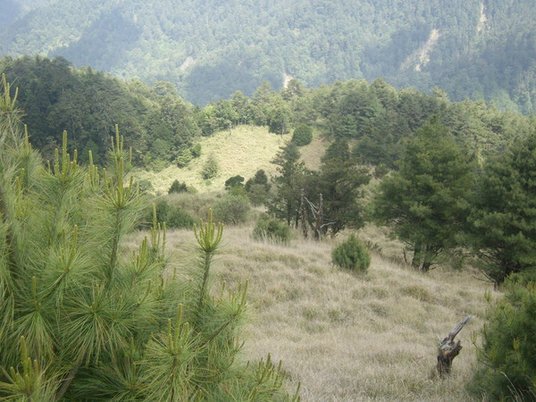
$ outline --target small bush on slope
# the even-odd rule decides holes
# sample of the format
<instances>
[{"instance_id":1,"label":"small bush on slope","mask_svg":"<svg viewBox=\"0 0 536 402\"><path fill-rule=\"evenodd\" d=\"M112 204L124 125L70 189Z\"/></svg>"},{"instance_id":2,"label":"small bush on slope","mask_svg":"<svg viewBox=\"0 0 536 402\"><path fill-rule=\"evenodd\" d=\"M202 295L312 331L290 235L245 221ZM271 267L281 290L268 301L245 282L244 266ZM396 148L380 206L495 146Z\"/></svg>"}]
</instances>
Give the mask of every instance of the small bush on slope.
<instances>
[{"instance_id":1,"label":"small bush on slope","mask_svg":"<svg viewBox=\"0 0 536 402\"><path fill-rule=\"evenodd\" d=\"M292 138L292 142L296 144L298 146L304 146L310 144L312 140L312 131L311 127L303 125L299 126L294 130Z\"/></svg>"},{"instance_id":2,"label":"small bush on slope","mask_svg":"<svg viewBox=\"0 0 536 402\"><path fill-rule=\"evenodd\" d=\"M332 260L333 264L346 269L363 272L367 270L370 264L370 257L366 248L357 238L353 233L347 240L335 248L332 252Z\"/></svg>"},{"instance_id":3,"label":"small bush on slope","mask_svg":"<svg viewBox=\"0 0 536 402\"><path fill-rule=\"evenodd\" d=\"M289 243L291 236L290 227L283 222L277 219L264 215L257 222L255 227L253 231L253 238L257 240L261 240L268 239L272 240L276 242L285 243Z\"/></svg>"},{"instance_id":4,"label":"small bush on slope","mask_svg":"<svg viewBox=\"0 0 536 402\"><path fill-rule=\"evenodd\" d=\"M214 204L214 214L217 218L219 220L226 224L232 224L234 225L246 222L251 208L247 197L239 194L234 194L226 194Z\"/></svg>"}]
</instances>

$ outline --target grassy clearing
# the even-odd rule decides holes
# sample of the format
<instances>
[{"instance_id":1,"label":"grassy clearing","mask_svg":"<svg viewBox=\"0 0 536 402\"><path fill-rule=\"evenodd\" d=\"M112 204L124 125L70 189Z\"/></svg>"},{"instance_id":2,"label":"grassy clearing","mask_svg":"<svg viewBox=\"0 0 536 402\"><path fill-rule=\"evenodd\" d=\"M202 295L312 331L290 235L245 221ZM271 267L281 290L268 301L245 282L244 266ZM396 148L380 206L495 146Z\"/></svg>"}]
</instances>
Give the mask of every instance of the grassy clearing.
<instances>
[{"instance_id":1,"label":"grassy clearing","mask_svg":"<svg viewBox=\"0 0 536 402\"><path fill-rule=\"evenodd\" d=\"M301 155L301 159L305 164L308 169L313 170L319 170L321 165L321 159L324 154L327 147L328 147L329 143L325 138L317 133L314 133L313 139L310 144L299 148Z\"/></svg>"},{"instance_id":2,"label":"grassy clearing","mask_svg":"<svg viewBox=\"0 0 536 402\"><path fill-rule=\"evenodd\" d=\"M251 226L225 228L223 247L214 264L214 283L223 282L232 287L247 280L249 284L250 315L246 329L245 356L256 360L271 353L275 360L281 359L292 382L301 382L303 401L351 401L374 400L394 401L427 400L439 401L470 400L463 387L471 376L476 357L471 335L481 328L485 308L484 293L491 288L467 271L454 275L448 270L435 270L426 275L416 273L374 252L368 274L361 276L334 268L329 257L335 241L320 242L296 240L287 246L255 241L250 238ZM459 335L464 348L454 362L452 378L442 381L429 377L434 366L437 343L465 313L476 317ZM193 234L188 231L175 231L168 234L168 248L178 271L191 266L195 258ZM369 236L369 240L379 234L368 228L361 236ZM397 245L388 243L384 249L392 251Z\"/></svg>"},{"instance_id":3,"label":"grassy clearing","mask_svg":"<svg viewBox=\"0 0 536 402\"><path fill-rule=\"evenodd\" d=\"M275 167L271 162L281 146L285 145L290 138L290 135L277 135L268 132L266 127L240 126L229 131L224 131L216 133L210 137L200 139L202 153L200 157L192 160L186 168L179 168L172 165L158 172L140 171L135 173L138 178L147 180L151 182L156 193L166 193L173 181L177 179L195 188L200 192L221 191L224 187L224 183L230 176L241 175L247 179L253 176L258 169L263 169L269 174L275 172ZM211 154L215 155L219 168L217 176L209 181L203 180L201 173L206 161Z\"/></svg>"},{"instance_id":4,"label":"grassy clearing","mask_svg":"<svg viewBox=\"0 0 536 402\"><path fill-rule=\"evenodd\" d=\"M269 133L267 127L245 126L240 126L228 131L217 132L212 136L201 139L202 154L198 159L193 159L187 167L181 169L173 164L158 172L146 171L135 171L136 178L151 181L155 193L160 194L166 193L174 180L183 182L201 192L221 191L224 187L224 183L230 176L241 175L247 179L253 176L258 169L264 169L269 176L275 173L275 166L271 163L281 147L287 144L291 137L290 133L283 136ZM311 169L318 169L320 165L320 159L324 152L327 142L316 135L311 144L299 148L306 166ZM219 168L218 175L210 181L203 180L201 173L206 161L211 154L215 155Z\"/></svg>"}]
</instances>

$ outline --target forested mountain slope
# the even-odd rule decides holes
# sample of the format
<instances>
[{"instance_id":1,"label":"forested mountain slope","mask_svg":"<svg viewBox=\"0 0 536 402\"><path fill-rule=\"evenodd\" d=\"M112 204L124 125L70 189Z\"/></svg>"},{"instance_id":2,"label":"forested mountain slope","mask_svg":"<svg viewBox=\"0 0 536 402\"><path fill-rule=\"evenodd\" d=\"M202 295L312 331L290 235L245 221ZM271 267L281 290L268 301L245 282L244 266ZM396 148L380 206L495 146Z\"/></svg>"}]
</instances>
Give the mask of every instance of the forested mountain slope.
<instances>
[{"instance_id":1,"label":"forested mountain slope","mask_svg":"<svg viewBox=\"0 0 536 402\"><path fill-rule=\"evenodd\" d=\"M373 79L382 76L395 85L429 89L436 86L444 87L454 100L469 97L492 99L500 106L533 113L536 93L536 11L533 0L419 0L414 1L376 0L309 0L258 2L227 0L142 1L56 0L4 0L0 5L0 54L18 55L27 54L61 55L79 65L87 65L122 76L135 77L150 81L163 79L177 83L181 93L194 103L203 104L215 99L230 96L236 89L251 94L265 79L279 89L290 76L311 85L353 78Z\"/></svg>"}]
</instances>

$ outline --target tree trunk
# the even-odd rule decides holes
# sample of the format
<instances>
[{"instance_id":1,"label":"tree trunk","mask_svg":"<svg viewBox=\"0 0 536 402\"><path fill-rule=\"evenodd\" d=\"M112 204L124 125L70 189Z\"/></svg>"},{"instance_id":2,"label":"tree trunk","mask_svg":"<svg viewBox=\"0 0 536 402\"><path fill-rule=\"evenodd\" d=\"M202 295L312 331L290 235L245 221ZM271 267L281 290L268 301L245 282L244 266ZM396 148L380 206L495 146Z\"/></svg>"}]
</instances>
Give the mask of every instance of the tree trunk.
<instances>
[{"instance_id":1,"label":"tree trunk","mask_svg":"<svg viewBox=\"0 0 536 402\"><path fill-rule=\"evenodd\" d=\"M305 203L305 192L303 188L301 191L300 203L300 207L299 211L301 223L302 232L304 239L308 238L308 228L307 209Z\"/></svg>"},{"instance_id":2,"label":"tree trunk","mask_svg":"<svg viewBox=\"0 0 536 402\"><path fill-rule=\"evenodd\" d=\"M441 379L450 374L453 360L459 353L462 348L460 339L455 342L454 339L464 326L469 322L472 317L471 316L467 316L458 323L440 343L438 347L437 363L436 368Z\"/></svg>"},{"instance_id":3,"label":"tree trunk","mask_svg":"<svg viewBox=\"0 0 536 402\"><path fill-rule=\"evenodd\" d=\"M411 264L414 269L419 269L421 262L421 243L419 242L414 244L414 250Z\"/></svg>"}]
</instances>

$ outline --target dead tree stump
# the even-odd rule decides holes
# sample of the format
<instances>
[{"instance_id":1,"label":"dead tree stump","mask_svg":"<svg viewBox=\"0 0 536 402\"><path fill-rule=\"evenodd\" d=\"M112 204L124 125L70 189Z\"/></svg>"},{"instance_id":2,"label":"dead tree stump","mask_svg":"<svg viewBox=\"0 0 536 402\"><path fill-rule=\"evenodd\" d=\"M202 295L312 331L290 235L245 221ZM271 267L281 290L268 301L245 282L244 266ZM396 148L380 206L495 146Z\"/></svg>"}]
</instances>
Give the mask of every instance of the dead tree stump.
<instances>
[{"instance_id":1,"label":"dead tree stump","mask_svg":"<svg viewBox=\"0 0 536 402\"><path fill-rule=\"evenodd\" d=\"M462 348L460 339L455 342L454 339L457 335L470 320L472 316L467 316L458 323L440 343L438 347L437 363L436 367L440 378L443 378L450 373L453 359L457 356Z\"/></svg>"}]
</instances>

